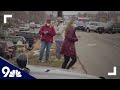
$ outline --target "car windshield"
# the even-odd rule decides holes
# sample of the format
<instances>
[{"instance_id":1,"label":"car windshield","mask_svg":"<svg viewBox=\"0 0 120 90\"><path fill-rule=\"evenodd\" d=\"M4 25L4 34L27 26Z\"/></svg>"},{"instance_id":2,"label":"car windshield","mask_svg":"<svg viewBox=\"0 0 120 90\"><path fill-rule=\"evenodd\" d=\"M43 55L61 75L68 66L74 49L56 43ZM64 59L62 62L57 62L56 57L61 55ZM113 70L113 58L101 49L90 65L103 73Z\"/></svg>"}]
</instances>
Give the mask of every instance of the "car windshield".
<instances>
[{"instance_id":1,"label":"car windshield","mask_svg":"<svg viewBox=\"0 0 120 90\"><path fill-rule=\"evenodd\" d=\"M117 27L120 27L120 23L117 23L113 26Z\"/></svg>"},{"instance_id":2,"label":"car windshield","mask_svg":"<svg viewBox=\"0 0 120 90\"><path fill-rule=\"evenodd\" d=\"M96 24L98 25L96 26L103 26L104 24L100 22Z\"/></svg>"},{"instance_id":3,"label":"car windshield","mask_svg":"<svg viewBox=\"0 0 120 90\"><path fill-rule=\"evenodd\" d=\"M12 42L8 41L7 42L7 46L9 47L13 47L14 45Z\"/></svg>"},{"instance_id":4,"label":"car windshield","mask_svg":"<svg viewBox=\"0 0 120 90\"><path fill-rule=\"evenodd\" d=\"M19 26L21 27L25 27L25 25L23 24L21 25Z\"/></svg>"},{"instance_id":5,"label":"car windshield","mask_svg":"<svg viewBox=\"0 0 120 90\"><path fill-rule=\"evenodd\" d=\"M95 25L96 26L98 24L94 23L90 23L90 25Z\"/></svg>"},{"instance_id":6,"label":"car windshield","mask_svg":"<svg viewBox=\"0 0 120 90\"><path fill-rule=\"evenodd\" d=\"M81 21L77 21L76 24L78 26L84 26L84 23Z\"/></svg>"},{"instance_id":7,"label":"car windshield","mask_svg":"<svg viewBox=\"0 0 120 90\"><path fill-rule=\"evenodd\" d=\"M90 22L86 22L85 25L88 25L89 23Z\"/></svg>"},{"instance_id":8,"label":"car windshield","mask_svg":"<svg viewBox=\"0 0 120 90\"><path fill-rule=\"evenodd\" d=\"M20 40L21 41L23 41L23 39L19 37L7 37L6 40L11 41L15 44Z\"/></svg>"}]
</instances>

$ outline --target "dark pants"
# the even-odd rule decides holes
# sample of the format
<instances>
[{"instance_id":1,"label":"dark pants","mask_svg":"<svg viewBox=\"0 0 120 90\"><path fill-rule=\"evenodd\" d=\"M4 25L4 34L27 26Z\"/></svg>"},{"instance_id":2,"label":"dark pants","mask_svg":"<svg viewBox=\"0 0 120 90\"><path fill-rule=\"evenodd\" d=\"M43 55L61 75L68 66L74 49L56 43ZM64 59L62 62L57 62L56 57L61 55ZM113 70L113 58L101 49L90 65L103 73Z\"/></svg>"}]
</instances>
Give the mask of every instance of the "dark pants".
<instances>
[{"instance_id":1,"label":"dark pants","mask_svg":"<svg viewBox=\"0 0 120 90\"><path fill-rule=\"evenodd\" d=\"M69 57L69 56L66 56L64 55L64 61L62 65L62 67L63 69L68 69L73 66L76 62L77 61L77 58L76 57ZM73 60L69 63L70 60L70 58ZM68 63L69 63L69 64Z\"/></svg>"}]
</instances>

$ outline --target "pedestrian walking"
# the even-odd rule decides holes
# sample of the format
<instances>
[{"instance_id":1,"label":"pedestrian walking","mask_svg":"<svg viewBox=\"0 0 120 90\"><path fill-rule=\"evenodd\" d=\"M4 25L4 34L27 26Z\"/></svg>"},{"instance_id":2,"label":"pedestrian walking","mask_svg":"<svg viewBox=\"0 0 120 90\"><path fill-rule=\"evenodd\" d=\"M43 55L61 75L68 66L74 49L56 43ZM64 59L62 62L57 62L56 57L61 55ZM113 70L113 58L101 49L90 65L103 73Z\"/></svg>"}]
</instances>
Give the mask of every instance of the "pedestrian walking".
<instances>
[{"instance_id":1,"label":"pedestrian walking","mask_svg":"<svg viewBox=\"0 0 120 90\"><path fill-rule=\"evenodd\" d=\"M45 60L48 61L50 53L50 49L53 42L53 38L56 34L55 30L54 29L51 25L51 19L47 19L46 22L46 24L40 29L39 33L41 36L41 45L39 57L40 62L44 62L42 61L44 52L45 48L46 50L46 55Z\"/></svg>"},{"instance_id":2,"label":"pedestrian walking","mask_svg":"<svg viewBox=\"0 0 120 90\"><path fill-rule=\"evenodd\" d=\"M76 23L75 25L74 20L71 20L68 24L65 30L65 38L61 49L60 53L64 55L64 61L62 65L63 70L64 69L68 69L74 65L76 63L77 59L75 46L75 42L79 40L78 39L75 33L76 29L75 30L76 25L75 27ZM71 58L72 61L69 63L69 62Z\"/></svg>"}]
</instances>

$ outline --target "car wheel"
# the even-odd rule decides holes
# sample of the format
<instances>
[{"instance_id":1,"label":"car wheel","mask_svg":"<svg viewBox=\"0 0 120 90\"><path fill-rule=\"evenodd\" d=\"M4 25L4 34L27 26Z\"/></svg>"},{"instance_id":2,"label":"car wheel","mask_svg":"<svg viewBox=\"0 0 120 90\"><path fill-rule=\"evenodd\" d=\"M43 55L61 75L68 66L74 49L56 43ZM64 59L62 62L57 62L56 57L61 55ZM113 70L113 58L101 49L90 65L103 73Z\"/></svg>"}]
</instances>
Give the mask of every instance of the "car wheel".
<instances>
[{"instance_id":1,"label":"car wheel","mask_svg":"<svg viewBox=\"0 0 120 90\"><path fill-rule=\"evenodd\" d=\"M111 33L110 29L107 33L110 34L111 34Z\"/></svg>"},{"instance_id":2,"label":"car wheel","mask_svg":"<svg viewBox=\"0 0 120 90\"><path fill-rule=\"evenodd\" d=\"M84 31L87 32L86 28Z\"/></svg>"},{"instance_id":3,"label":"car wheel","mask_svg":"<svg viewBox=\"0 0 120 90\"><path fill-rule=\"evenodd\" d=\"M116 33L112 31L112 34L114 34Z\"/></svg>"},{"instance_id":4,"label":"car wheel","mask_svg":"<svg viewBox=\"0 0 120 90\"><path fill-rule=\"evenodd\" d=\"M100 34L102 34L102 31L97 32Z\"/></svg>"},{"instance_id":5,"label":"car wheel","mask_svg":"<svg viewBox=\"0 0 120 90\"><path fill-rule=\"evenodd\" d=\"M98 30L94 31L96 33L99 31L96 31Z\"/></svg>"}]
</instances>

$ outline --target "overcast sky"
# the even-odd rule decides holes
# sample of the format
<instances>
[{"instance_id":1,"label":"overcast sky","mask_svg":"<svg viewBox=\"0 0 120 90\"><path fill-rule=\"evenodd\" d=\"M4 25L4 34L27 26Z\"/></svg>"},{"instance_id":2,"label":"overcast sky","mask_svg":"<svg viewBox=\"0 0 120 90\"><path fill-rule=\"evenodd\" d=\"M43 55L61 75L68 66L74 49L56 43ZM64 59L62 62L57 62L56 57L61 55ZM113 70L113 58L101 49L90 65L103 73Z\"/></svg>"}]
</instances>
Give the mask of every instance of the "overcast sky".
<instances>
[{"instance_id":1,"label":"overcast sky","mask_svg":"<svg viewBox=\"0 0 120 90\"><path fill-rule=\"evenodd\" d=\"M86 13L91 13L95 14L99 11L63 11L63 14L66 15L75 15L79 12L83 14L83 13L88 12Z\"/></svg>"},{"instance_id":2,"label":"overcast sky","mask_svg":"<svg viewBox=\"0 0 120 90\"><path fill-rule=\"evenodd\" d=\"M75 15L79 13L80 12L82 14L86 12L91 14L95 14L99 12L97 11L63 11L63 15ZM47 14L52 14L52 11L47 11ZM57 13L55 10L54 14L56 15ZM106 12L108 11L103 11Z\"/></svg>"}]
</instances>

